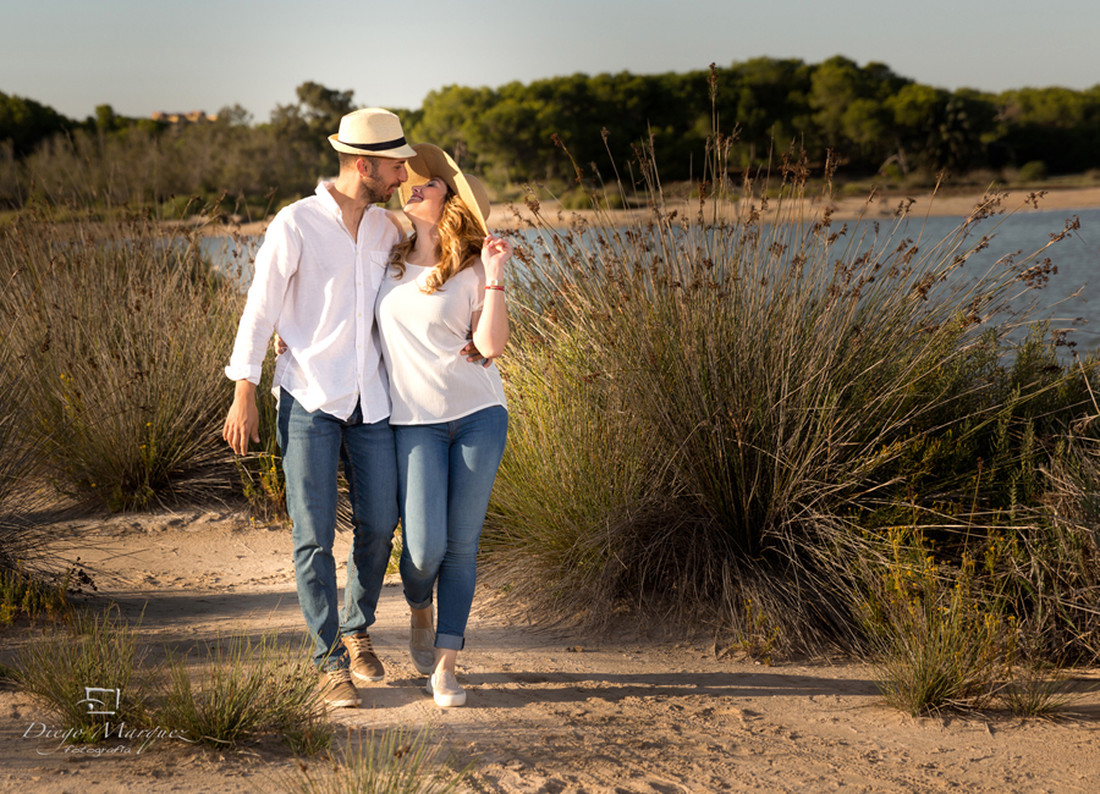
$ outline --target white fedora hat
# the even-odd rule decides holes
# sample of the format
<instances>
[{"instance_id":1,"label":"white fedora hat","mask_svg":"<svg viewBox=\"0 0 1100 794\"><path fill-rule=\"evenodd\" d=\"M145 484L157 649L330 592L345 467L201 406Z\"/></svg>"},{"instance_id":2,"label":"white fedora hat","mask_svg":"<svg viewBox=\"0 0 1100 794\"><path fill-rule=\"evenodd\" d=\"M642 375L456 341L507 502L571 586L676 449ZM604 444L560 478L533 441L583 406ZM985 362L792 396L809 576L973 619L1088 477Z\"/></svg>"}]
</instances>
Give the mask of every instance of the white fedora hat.
<instances>
[{"instance_id":1,"label":"white fedora hat","mask_svg":"<svg viewBox=\"0 0 1100 794\"><path fill-rule=\"evenodd\" d=\"M381 108L363 108L342 116L337 134L329 135L328 139L335 150L342 153L401 159L406 159L415 155L416 151L408 145L401 127L400 121L396 114Z\"/></svg>"},{"instance_id":2,"label":"white fedora hat","mask_svg":"<svg viewBox=\"0 0 1100 794\"><path fill-rule=\"evenodd\" d=\"M445 181L452 192L458 195L472 212L479 222L483 232L488 234L487 220L491 211L491 207L487 191L478 179L464 174L450 156L439 147L428 143L419 143L412 146L415 156L407 158L406 166L410 176L399 188L402 205L407 204L413 187L423 184L433 177L440 177Z\"/></svg>"}]
</instances>

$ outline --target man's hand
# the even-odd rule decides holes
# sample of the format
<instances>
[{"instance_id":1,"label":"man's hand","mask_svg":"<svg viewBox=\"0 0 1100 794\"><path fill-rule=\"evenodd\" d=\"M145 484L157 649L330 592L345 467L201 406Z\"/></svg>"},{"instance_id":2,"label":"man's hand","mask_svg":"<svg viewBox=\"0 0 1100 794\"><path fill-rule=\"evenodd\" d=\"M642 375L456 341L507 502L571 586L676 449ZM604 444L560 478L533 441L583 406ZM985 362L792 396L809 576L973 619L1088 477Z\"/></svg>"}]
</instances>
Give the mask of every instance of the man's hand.
<instances>
[{"instance_id":1,"label":"man's hand","mask_svg":"<svg viewBox=\"0 0 1100 794\"><path fill-rule=\"evenodd\" d=\"M223 429L223 438L237 455L247 454L249 441L258 443L260 440L258 431L259 423L259 415L256 403L256 385L246 380L236 381L233 403L227 415Z\"/></svg>"},{"instance_id":2,"label":"man's hand","mask_svg":"<svg viewBox=\"0 0 1100 794\"><path fill-rule=\"evenodd\" d=\"M461 355L465 356L468 362L473 363L481 363L483 367L487 367L492 363L492 359L485 359L471 340L460 351Z\"/></svg>"}]
</instances>

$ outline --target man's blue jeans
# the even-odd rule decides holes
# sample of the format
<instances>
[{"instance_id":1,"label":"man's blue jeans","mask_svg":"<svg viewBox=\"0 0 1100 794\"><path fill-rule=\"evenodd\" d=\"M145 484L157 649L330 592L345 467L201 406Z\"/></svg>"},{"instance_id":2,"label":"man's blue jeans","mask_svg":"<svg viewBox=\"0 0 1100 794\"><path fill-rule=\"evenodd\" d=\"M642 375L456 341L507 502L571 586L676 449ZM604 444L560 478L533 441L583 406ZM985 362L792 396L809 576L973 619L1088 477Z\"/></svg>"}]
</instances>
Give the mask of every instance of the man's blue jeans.
<instances>
[{"instance_id":1,"label":"man's blue jeans","mask_svg":"<svg viewBox=\"0 0 1100 794\"><path fill-rule=\"evenodd\" d=\"M462 650L465 642L465 630L474 595L478 544L495 476L505 448L508 416L505 408L495 405L454 421L427 425L395 425L403 541L400 568L406 599L412 608L426 608L432 604L433 586L437 586L438 605L435 646L440 648Z\"/></svg>"},{"instance_id":2,"label":"man's blue jeans","mask_svg":"<svg viewBox=\"0 0 1100 794\"><path fill-rule=\"evenodd\" d=\"M398 520L394 435L387 420L363 425L360 406L345 422L321 411L307 412L284 389L279 400L278 437L286 483L287 509L292 522L293 555L299 603L313 643L313 662L327 670L348 665L347 652L340 640L342 635L365 631L373 621L392 547L393 534ZM336 524L338 462L343 461L353 517L353 539L348 564L343 613L338 615L336 567L332 551Z\"/></svg>"}]
</instances>

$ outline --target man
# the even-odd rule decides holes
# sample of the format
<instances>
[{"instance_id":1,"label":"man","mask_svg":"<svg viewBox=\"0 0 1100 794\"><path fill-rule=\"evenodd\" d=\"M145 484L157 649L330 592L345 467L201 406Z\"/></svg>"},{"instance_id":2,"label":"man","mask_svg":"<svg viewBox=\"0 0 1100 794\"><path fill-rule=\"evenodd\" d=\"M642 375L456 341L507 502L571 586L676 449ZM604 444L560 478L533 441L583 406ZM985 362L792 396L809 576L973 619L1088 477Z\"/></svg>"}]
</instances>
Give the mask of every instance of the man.
<instances>
[{"instance_id":1,"label":"man","mask_svg":"<svg viewBox=\"0 0 1100 794\"><path fill-rule=\"evenodd\" d=\"M357 707L360 701L353 682L382 681L385 669L373 650L367 628L373 623L398 517L395 453L389 418L388 384L374 326L374 300L384 277L389 252L402 233L395 218L380 206L407 177L405 160L417 153L406 142L396 114L372 107L345 115L329 141L340 156L339 174L335 181L319 183L315 194L280 210L266 231L226 375L237 383L222 435L237 454L245 454L249 441L259 442L256 390L267 345L275 330L286 346L276 369L275 382L280 388L277 436L283 459L299 603L313 642L313 661L321 671L325 702L332 707ZM342 614L338 614L335 561L332 552L336 521L338 462L343 461L355 525Z\"/></svg>"}]
</instances>

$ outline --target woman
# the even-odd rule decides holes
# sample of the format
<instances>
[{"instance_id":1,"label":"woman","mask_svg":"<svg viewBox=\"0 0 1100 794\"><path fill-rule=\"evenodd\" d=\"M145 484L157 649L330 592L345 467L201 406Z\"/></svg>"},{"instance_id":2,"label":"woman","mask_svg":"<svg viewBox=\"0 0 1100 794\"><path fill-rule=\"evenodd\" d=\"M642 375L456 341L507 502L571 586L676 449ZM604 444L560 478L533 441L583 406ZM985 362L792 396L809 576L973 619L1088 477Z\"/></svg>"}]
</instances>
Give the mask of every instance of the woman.
<instances>
[{"instance_id":1,"label":"woman","mask_svg":"<svg viewBox=\"0 0 1100 794\"><path fill-rule=\"evenodd\" d=\"M486 222L490 209L486 191L475 178L464 175L446 152L430 144L418 144L416 156L407 161L409 180L400 189L405 213L413 227L410 237L393 248L387 277L380 290L376 311L392 402L390 421L395 433L403 540L400 571L411 613L410 651L418 670L429 676L426 688L440 707L464 705L467 695L455 678L456 657L465 644L465 630L474 594L478 543L495 475L505 447L507 415L501 378L491 360L502 352L509 332L502 271L512 252L509 242L488 233ZM484 367L470 364L462 352L471 336L478 353L489 361ZM438 624L433 632L433 587L436 591Z\"/></svg>"}]
</instances>

